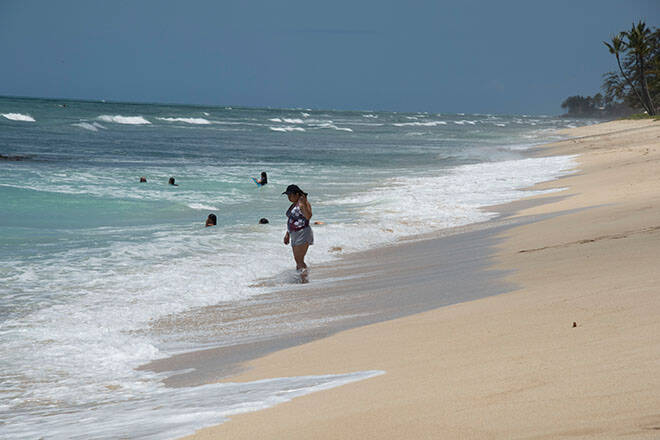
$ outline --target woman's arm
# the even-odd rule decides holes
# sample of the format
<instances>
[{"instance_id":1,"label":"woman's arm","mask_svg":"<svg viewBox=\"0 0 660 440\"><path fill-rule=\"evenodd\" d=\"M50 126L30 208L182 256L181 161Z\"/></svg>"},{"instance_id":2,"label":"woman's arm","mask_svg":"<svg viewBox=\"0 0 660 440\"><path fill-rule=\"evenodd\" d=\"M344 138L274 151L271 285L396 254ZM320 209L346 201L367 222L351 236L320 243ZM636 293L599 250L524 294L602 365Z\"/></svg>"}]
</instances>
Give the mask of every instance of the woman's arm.
<instances>
[{"instance_id":1,"label":"woman's arm","mask_svg":"<svg viewBox=\"0 0 660 440\"><path fill-rule=\"evenodd\" d=\"M304 194L301 194L299 200L299 205L302 213L308 221L309 220L310 220L312 216L312 209L310 204L307 198Z\"/></svg>"}]
</instances>

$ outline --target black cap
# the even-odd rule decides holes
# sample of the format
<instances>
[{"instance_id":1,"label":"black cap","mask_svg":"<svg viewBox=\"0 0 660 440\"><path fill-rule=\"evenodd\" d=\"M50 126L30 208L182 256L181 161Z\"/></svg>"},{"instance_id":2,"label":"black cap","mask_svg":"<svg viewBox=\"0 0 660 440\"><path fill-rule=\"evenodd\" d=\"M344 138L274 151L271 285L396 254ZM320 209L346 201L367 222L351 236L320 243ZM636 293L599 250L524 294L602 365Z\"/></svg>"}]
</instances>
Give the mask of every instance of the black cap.
<instances>
[{"instance_id":1,"label":"black cap","mask_svg":"<svg viewBox=\"0 0 660 440\"><path fill-rule=\"evenodd\" d=\"M300 189L301 188L296 185L292 184L293 185L289 185L285 191L281 194L303 194L307 197L307 193L306 193Z\"/></svg>"}]
</instances>

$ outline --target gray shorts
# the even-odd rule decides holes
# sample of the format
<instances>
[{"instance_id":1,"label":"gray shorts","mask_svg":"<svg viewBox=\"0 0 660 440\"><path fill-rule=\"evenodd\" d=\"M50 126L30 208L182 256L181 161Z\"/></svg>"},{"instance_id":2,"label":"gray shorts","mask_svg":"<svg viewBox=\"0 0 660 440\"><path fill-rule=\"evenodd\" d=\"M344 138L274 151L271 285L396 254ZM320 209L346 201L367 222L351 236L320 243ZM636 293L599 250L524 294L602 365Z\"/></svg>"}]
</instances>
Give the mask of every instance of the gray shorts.
<instances>
[{"instance_id":1,"label":"gray shorts","mask_svg":"<svg viewBox=\"0 0 660 440\"><path fill-rule=\"evenodd\" d=\"M310 226L309 226L297 231L290 231L290 242L291 246L297 246L307 243L312 246L314 242L314 237L312 229Z\"/></svg>"}]
</instances>

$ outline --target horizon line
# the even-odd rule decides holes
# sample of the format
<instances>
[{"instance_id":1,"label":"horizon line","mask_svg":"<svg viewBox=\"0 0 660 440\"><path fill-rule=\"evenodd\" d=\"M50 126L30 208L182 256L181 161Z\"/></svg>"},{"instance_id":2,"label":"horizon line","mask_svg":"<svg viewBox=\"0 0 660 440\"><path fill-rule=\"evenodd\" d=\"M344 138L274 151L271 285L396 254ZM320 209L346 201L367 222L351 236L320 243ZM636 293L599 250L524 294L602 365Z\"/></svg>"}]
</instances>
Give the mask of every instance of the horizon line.
<instances>
[{"instance_id":1,"label":"horizon line","mask_svg":"<svg viewBox=\"0 0 660 440\"><path fill-rule=\"evenodd\" d=\"M285 107L255 106L236 104L217 104L185 103L173 101L168 102L148 101L129 101L106 99L59 97L9 95L0 94L0 98L35 100L64 101L98 103L136 105L171 105L193 107L207 107L220 108L225 110L230 109L275 110L304 111L360 112L393 113L410 113L435 114L440 115L444 114L453 115L469 114L474 115L511 115L518 116L529 115L543 117L562 117L562 114L532 113L510 113L488 112L473 112L463 111L459 112L435 111L428 111L418 110L414 111L406 110L360 109L352 109L309 107Z\"/></svg>"}]
</instances>

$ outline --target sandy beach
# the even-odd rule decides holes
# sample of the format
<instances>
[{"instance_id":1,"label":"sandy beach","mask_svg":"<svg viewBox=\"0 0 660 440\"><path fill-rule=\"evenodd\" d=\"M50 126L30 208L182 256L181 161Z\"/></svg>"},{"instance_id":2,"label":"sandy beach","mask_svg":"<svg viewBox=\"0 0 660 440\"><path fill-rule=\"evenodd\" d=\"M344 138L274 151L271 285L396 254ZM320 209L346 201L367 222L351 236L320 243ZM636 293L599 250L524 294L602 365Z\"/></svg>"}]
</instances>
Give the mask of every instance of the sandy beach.
<instances>
[{"instance_id":1,"label":"sandy beach","mask_svg":"<svg viewBox=\"0 0 660 440\"><path fill-rule=\"evenodd\" d=\"M387 438L510 439L599 438L660 439L660 244L660 121L617 121L567 131L574 138L539 148L538 155L578 155L579 168L574 175L539 185L535 189L563 188L560 192L535 197L532 203L518 204L513 218L535 219L501 230L487 267L508 287L504 293L339 332L324 338L271 353L248 363L246 371L225 380L235 383L277 377L316 375L381 369L385 374L359 382L304 396L262 411L233 416L228 423L200 430L186 439L256 438L305 439ZM424 278L432 288L434 278L428 273ZM397 260L385 261L396 272Z\"/></svg>"}]
</instances>

